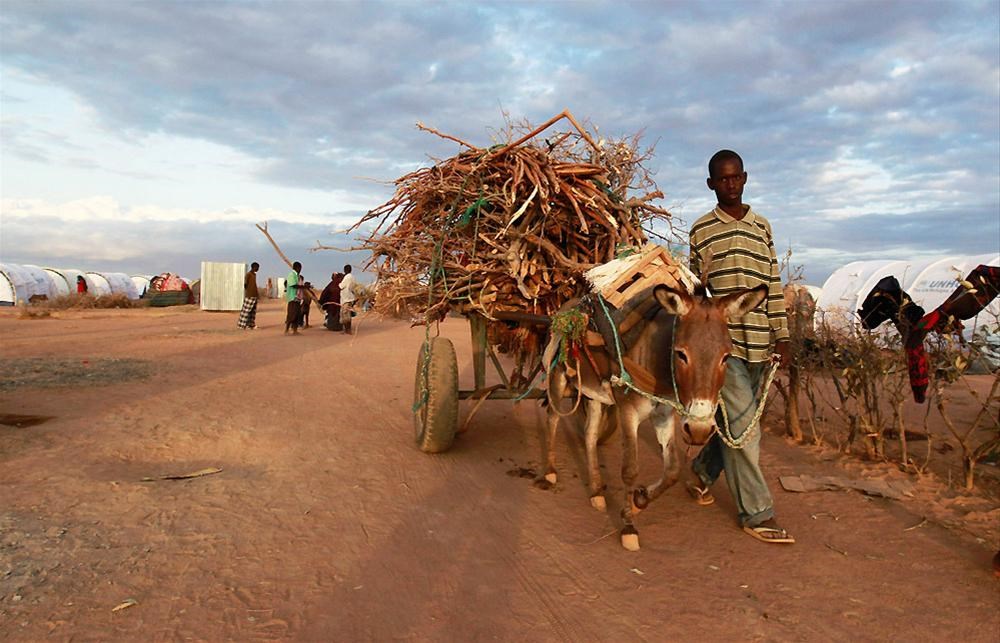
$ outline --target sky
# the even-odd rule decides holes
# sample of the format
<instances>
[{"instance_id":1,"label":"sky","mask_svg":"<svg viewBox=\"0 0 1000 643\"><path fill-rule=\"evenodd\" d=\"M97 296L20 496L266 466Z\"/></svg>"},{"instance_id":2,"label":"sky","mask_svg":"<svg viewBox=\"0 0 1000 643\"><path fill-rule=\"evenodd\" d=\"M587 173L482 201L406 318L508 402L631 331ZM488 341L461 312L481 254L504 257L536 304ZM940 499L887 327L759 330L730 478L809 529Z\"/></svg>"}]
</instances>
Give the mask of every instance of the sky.
<instances>
[{"instance_id":1,"label":"sky","mask_svg":"<svg viewBox=\"0 0 1000 643\"><path fill-rule=\"evenodd\" d=\"M458 145L417 129L418 122L487 148L509 118L540 123L567 109L611 138L642 133L642 144L656 147L648 166L679 224L686 227L715 204L705 183L707 159L719 148L739 151L750 177L743 199L771 221L779 253L792 250L792 265L802 266L806 283L821 285L833 270L850 261L981 254L1000 251L1000 2L969 0L730 2L429 2L75 1L3 0L0 10L0 262L144 274L171 272L197 278L201 261L261 262L261 275L283 275L287 270L254 224L265 221L284 251L319 283L344 263L363 264L363 252L308 251L317 244L351 247L342 231L391 196L394 178L458 153Z\"/></svg>"}]
</instances>

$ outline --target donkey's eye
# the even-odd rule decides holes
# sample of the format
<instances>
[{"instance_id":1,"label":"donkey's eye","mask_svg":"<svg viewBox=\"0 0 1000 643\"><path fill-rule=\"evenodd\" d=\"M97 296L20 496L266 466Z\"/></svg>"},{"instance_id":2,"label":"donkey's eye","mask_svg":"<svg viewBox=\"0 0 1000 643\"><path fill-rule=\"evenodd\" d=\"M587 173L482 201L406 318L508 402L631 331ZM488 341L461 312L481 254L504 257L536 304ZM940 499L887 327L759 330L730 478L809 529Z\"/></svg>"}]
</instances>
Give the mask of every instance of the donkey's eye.
<instances>
[{"instance_id":1,"label":"donkey's eye","mask_svg":"<svg viewBox=\"0 0 1000 643\"><path fill-rule=\"evenodd\" d=\"M675 352L676 357L682 362L686 364L688 363L688 358L686 352L682 350L678 349Z\"/></svg>"}]
</instances>

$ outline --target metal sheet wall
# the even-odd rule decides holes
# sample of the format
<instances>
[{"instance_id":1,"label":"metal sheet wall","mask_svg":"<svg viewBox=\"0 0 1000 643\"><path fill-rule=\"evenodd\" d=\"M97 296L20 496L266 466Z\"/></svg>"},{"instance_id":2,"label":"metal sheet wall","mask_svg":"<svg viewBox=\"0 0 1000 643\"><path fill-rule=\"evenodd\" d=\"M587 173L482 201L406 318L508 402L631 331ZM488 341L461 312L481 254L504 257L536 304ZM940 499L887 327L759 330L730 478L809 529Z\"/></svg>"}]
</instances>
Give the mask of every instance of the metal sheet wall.
<instances>
[{"instance_id":1,"label":"metal sheet wall","mask_svg":"<svg viewBox=\"0 0 1000 643\"><path fill-rule=\"evenodd\" d=\"M243 294L243 281L248 268L245 263L201 262L200 294L200 306L201 310L224 311L238 311L242 308Z\"/></svg>"}]
</instances>

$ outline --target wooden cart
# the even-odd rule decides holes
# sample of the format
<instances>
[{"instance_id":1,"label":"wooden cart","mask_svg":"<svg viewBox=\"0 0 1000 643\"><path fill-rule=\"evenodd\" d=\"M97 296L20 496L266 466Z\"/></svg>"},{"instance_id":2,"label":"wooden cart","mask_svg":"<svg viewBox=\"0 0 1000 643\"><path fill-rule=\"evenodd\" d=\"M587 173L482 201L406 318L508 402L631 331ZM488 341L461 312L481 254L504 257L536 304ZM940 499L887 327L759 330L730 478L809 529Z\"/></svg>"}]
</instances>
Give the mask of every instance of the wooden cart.
<instances>
[{"instance_id":1,"label":"wooden cart","mask_svg":"<svg viewBox=\"0 0 1000 643\"><path fill-rule=\"evenodd\" d=\"M471 312L466 314L471 329L474 388L470 390L459 390L456 352L452 343L448 338L435 337L421 347L417 360L414 399L414 418L416 443L421 450L428 453L444 452L450 448L459 429L458 422L458 400L474 400L478 402L491 399L517 400L545 398L545 390L532 386L542 367L540 356L536 356L532 364L526 364L528 374L524 381L525 388L519 389L511 383L498 358L495 347L488 342L487 325L489 321L479 313ZM510 311L497 311L492 316L499 321L508 321L547 327L551 320L548 316ZM501 384L486 386L487 357L500 377ZM425 366L427 370L425 383L424 372ZM430 355L425 354L429 347Z\"/></svg>"},{"instance_id":2,"label":"wooden cart","mask_svg":"<svg viewBox=\"0 0 1000 643\"><path fill-rule=\"evenodd\" d=\"M493 346L489 345L486 317L474 311L465 311L471 327L473 355L474 390L459 390L457 363L454 348L450 340L438 337L423 346L418 357L414 397L416 441L420 449L429 453L446 451L451 445L458 430L458 400L472 399L478 402L489 399L541 399L547 394L541 388L519 389L512 385L502 368ZM608 272L607 278L600 278L593 284L609 307L622 313L616 324L616 332L625 333L645 316L649 305L632 306L627 312L623 307L640 293L658 285L690 290L693 284L667 250L655 244L649 244L640 251L617 261L618 265ZM496 311L491 315L497 320L547 327L551 324L551 317L515 311ZM485 383L487 357L493 364L503 384L487 387ZM534 363L525 365L529 373L525 381L528 388L542 369L541 356L536 356ZM426 388L423 376L425 365L427 369ZM429 346L430 358L424 352Z\"/></svg>"}]
</instances>

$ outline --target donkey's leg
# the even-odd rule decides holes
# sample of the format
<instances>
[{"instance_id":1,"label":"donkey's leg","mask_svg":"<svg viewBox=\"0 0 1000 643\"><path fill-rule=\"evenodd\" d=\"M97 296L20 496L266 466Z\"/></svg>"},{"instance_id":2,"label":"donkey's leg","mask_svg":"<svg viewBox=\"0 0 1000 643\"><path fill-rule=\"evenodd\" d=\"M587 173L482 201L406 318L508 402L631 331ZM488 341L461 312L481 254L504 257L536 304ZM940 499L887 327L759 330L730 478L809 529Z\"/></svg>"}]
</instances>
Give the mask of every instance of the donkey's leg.
<instances>
[{"instance_id":1,"label":"donkey's leg","mask_svg":"<svg viewBox=\"0 0 1000 643\"><path fill-rule=\"evenodd\" d=\"M660 405L653 413L652 418L657 439L661 447L663 462L663 468L660 479L646 490L643 507L656 498L679 480L681 469L681 463L678 455L674 429L676 421L676 414L672 409L664 405ZM636 504L640 504L640 499L636 498Z\"/></svg>"},{"instance_id":2,"label":"donkey's leg","mask_svg":"<svg viewBox=\"0 0 1000 643\"><path fill-rule=\"evenodd\" d=\"M627 403L617 404L619 427L622 433L623 459L621 472L625 489L626 501L621 513L624 525L621 531L621 542L624 548L631 551L637 551L639 547L638 533L634 525L634 518L638 511L632 501L635 490L635 483L638 476L638 451L637 434L639 421L638 414L631 404Z\"/></svg>"},{"instance_id":3,"label":"donkey's leg","mask_svg":"<svg viewBox=\"0 0 1000 643\"><path fill-rule=\"evenodd\" d=\"M567 391L567 380L564 368L556 367L550 373L547 391L547 402L546 471L544 480L554 485L557 481L557 475L555 465L555 443L560 417L559 407Z\"/></svg>"},{"instance_id":4,"label":"donkey's leg","mask_svg":"<svg viewBox=\"0 0 1000 643\"><path fill-rule=\"evenodd\" d=\"M604 490L597 450L597 445L600 434L606 419L605 407L601 402L587 398L586 403L586 418L585 441L588 470L588 482L591 506L601 511L606 511L606 502L604 496Z\"/></svg>"}]
</instances>

